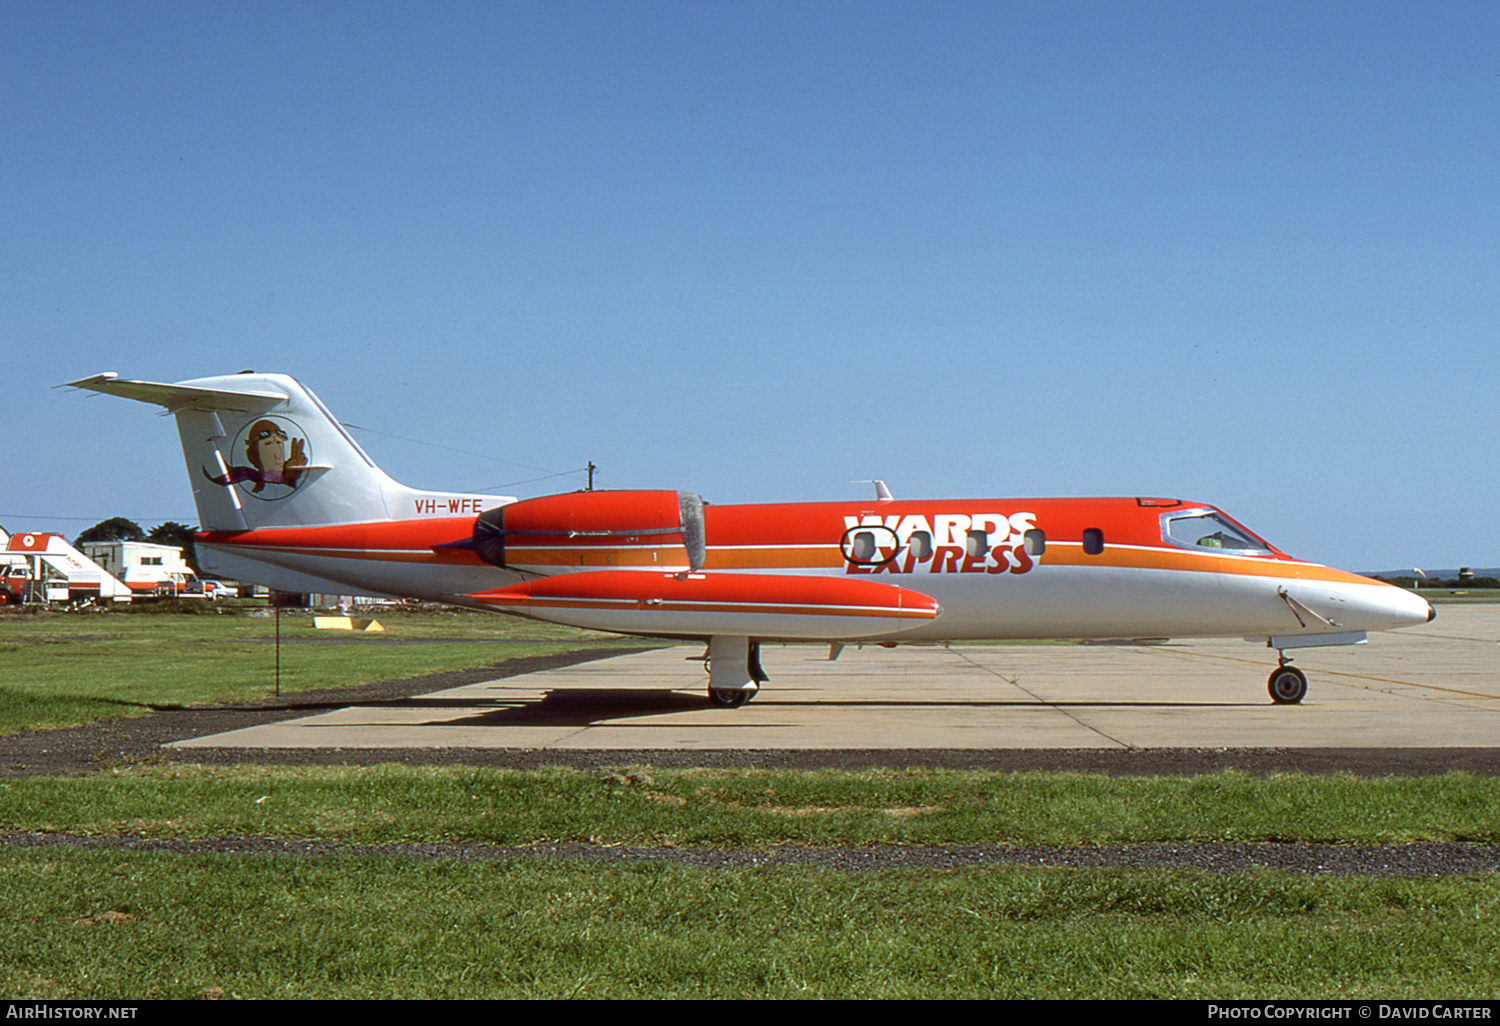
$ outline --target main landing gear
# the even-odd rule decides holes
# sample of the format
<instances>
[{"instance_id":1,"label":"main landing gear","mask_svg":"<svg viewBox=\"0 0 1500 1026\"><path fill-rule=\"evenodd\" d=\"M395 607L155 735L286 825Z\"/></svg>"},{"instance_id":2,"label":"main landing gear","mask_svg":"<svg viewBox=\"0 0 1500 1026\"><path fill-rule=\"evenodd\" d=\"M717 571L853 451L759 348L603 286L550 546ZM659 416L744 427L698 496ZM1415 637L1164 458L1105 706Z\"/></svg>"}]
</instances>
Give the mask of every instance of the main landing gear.
<instances>
[{"instance_id":1,"label":"main landing gear","mask_svg":"<svg viewBox=\"0 0 1500 1026\"><path fill-rule=\"evenodd\" d=\"M1301 670L1290 665L1290 659L1281 651L1278 668L1272 672L1268 680L1268 693L1275 704L1299 704L1306 695L1308 686L1306 677Z\"/></svg>"},{"instance_id":2,"label":"main landing gear","mask_svg":"<svg viewBox=\"0 0 1500 1026\"><path fill-rule=\"evenodd\" d=\"M738 708L758 694L759 685L769 679L760 664L759 643L744 637L727 636L715 636L710 639L705 659L709 673L708 698L713 705L725 708Z\"/></svg>"},{"instance_id":3,"label":"main landing gear","mask_svg":"<svg viewBox=\"0 0 1500 1026\"><path fill-rule=\"evenodd\" d=\"M708 696L711 704L724 708L737 708L743 705L753 697L757 690L722 688L724 689L716 689L710 686L708 690Z\"/></svg>"}]
</instances>

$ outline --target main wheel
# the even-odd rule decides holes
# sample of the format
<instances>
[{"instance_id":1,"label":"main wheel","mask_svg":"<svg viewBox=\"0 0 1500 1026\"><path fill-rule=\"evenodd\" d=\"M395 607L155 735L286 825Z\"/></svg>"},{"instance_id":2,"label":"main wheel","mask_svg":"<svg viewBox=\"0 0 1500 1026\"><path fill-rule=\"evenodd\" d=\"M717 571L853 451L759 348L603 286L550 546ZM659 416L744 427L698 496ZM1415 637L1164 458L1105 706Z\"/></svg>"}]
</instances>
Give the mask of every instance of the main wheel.
<instances>
[{"instance_id":1,"label":"main wheel","mask_svg":"<svg viewBox=\"0 0 1500 1026\"><path fill-rule=\"evenodd\" d=\"M746 689L728 688L709 688L708 695L711 703L717 706L728 708L739 708L753 696L754 692Z\"/></svg>"},{"instance_id":2,"label":"main wheel","mask_svg":"<svg viewBox=\"0 0 1500 1026\"><path fill-rule=\"evenodd\" d=\"M1268 678L1268 693L1275 704L1299 704L1307 694L1307 681L1305 675L1298 669L1289 665L1278 667Z\"/></svg>"}]
</instances>

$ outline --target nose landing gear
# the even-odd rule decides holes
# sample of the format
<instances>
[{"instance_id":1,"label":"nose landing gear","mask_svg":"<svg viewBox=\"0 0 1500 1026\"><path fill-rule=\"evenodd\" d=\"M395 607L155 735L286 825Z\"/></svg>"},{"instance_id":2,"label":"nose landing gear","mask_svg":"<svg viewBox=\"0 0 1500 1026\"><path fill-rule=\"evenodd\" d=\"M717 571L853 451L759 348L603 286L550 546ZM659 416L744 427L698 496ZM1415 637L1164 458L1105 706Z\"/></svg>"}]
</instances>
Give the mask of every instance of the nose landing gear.
<instances>
[{"instance_id":1,"label":"nose landing gear","mask_svg":"<svg viewBox=\"0 0 1500 1026\"><path fill-rule=\"evenodd\" d=\"M1290 661L1282 651L1277 669L1272 672L1268 680L1268 693L1275 704L1300 704L1307 692L1307 679L1301 670L1290 665Z\"/></svg>"}]
</instances>

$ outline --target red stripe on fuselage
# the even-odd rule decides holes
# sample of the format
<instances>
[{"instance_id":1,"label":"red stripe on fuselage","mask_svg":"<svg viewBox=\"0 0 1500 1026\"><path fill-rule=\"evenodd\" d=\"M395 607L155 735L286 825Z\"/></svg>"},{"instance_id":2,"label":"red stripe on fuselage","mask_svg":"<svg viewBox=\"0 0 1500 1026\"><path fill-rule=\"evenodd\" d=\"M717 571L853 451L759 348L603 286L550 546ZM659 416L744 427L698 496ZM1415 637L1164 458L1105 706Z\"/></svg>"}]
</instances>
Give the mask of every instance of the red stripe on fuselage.
<instances>
[{"instance_id":1,"label":"red stripe on fuselage","mask_svg":"<svg viewBox=\"0 0 1500 1026\"><path fill-rule=\"evenodd\" d=\"M475 517L451 517L312 527L264 528L240 532L199 532L194 539L203 544L338 558L479 565L480 559L469 549L436 549L432 547L469 540Z\"/></svg>"},{"instance_id":2,"label":"red stripe on fuselage","mask_svg":"<svg viewBox=\"0 0 1500 1026\"><path fill-rule=\"evenodd\" d=\"M923 517L930 526L944 516L1005 516L1026 513L1046 535L1047 552L1035 561L1038 568L1055 565L1154 569L1311 580L1375 583L1345 572L1297 560L1275 549L1265 556L1228 555L1173 546L1162 540L1159 506L1143 506L1134 498L1076 499L991 499L767 504L705 507L706 571L771 570L834 572L846 565L839 548L850 518L879 517L883 524L896 525L909 516ZM471 537L473 516L311 527L267 528L241 532L207 532L196 535L199 542L247 550L341 559L475 566L481 562L472 550L433 548ZM1101 530L1105 549L1097 555L1086 555L1078 545L1084 529ZM914 571L898 577L915 588L932 567L918 563ZM1214 507L1186 501L1172 511ZM526 565L526 545L517 545L516 563Z\"/></svg>"}]
</instances>

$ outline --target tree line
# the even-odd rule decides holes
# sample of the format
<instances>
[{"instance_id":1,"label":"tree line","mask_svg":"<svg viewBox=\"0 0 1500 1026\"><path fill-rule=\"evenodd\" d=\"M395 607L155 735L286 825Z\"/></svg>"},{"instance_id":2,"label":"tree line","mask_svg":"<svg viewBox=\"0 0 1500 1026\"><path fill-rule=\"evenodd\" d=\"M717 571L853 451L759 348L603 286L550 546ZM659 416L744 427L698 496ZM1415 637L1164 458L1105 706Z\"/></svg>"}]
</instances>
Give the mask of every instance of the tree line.
<instances>
[{"instance_id":1,"label":"tree line","mask_svg":"<svg viewBox=\"0 0 1500 1026\"><path fill-rule=\"evenodd\" d=\"M184 561L195 573L202 575L197 563L193 538L196 528L170 521L157 525L148 532L143 530L136 522L124 517L113 517L94 525L80 533L73 543L75 548L81 548L87 543L122 541L141 541L182 548Z\"/></svg>"}]
</instances>

